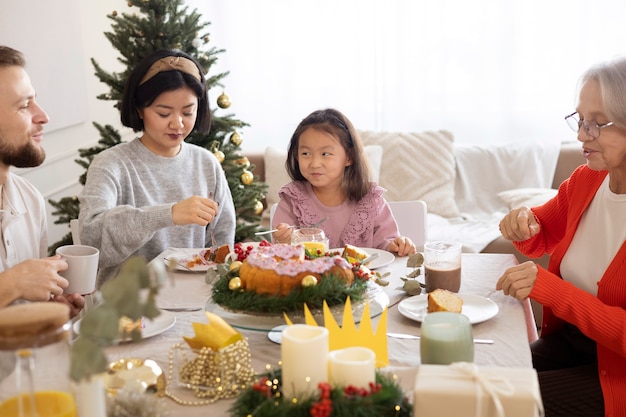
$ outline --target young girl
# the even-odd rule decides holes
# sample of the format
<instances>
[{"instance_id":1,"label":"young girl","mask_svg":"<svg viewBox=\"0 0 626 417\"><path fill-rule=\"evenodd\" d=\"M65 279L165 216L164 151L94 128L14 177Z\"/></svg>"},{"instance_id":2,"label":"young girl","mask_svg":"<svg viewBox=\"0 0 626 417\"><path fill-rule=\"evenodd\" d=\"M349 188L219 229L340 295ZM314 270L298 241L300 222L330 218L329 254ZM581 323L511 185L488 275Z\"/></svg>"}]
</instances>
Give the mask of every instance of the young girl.
<instances>
[{"instance_id":1,"label":"young girl","mask_svg":"<svg viewBox=\"0 0 626 417\"><path fill-rule=\"evenodd\" d=\"M383 249L403 256L416 252L416 247L409 238L400 236L396 222L387 203L382 196L384 189L370 182L369 167L363 150L363 146L351 122L339 111L332 109L314 111L298 125L290 141L286 164L287 170L293 181L279 189L280 200L273 217L272 226L279 230L273 234L274 242L291 243L291 225L310 226L328 217L320 226L328 237L330 248L340 248L346 244Z\"/></svg>"},{"instance_id":2,"label":"young girl","mask_svg":"<svg viewBox=\"0 0 626 417\"><path fill-rule=\"evenodd\" d=\"M85 186L80 197L80 211L81 239L83 243L100 248L98 285L116 274L121 264L132 255L140 255L150 260L169 247L196 248L227 244L234 246L235 214L231 194L221 165L210 151L183 141L192 131L207 132L211 122L206 83L201 67L192 57L179 51L158 50L143 59L133 70L128 79L122 99L121 114L122 124L142 134L139 138L115 146L98 154L90 165Z\"/></svg>"}]
</instances>

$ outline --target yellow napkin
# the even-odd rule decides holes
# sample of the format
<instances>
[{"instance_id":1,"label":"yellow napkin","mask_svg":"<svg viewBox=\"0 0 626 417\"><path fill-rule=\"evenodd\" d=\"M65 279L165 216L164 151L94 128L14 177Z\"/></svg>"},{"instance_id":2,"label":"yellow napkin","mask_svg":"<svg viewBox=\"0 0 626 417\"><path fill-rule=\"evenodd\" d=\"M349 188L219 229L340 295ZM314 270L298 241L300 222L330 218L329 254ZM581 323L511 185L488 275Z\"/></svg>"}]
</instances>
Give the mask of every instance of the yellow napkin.
<instances>
[{"instance_id":1,"label":"yellow napkin","mask_svg":"<svg viewBox=\"0 0 626 417\"><path fill-rule=\"evenodd\" d=\"M183 336L183 338L192 349L200 349L207 347L215 351L219 350L240 340L244 337L235 330L219 316L209 312L204 312L208 320L208 324L195 322L192 323L195 335L194 337Z\"/></svg>"}]
</instances>

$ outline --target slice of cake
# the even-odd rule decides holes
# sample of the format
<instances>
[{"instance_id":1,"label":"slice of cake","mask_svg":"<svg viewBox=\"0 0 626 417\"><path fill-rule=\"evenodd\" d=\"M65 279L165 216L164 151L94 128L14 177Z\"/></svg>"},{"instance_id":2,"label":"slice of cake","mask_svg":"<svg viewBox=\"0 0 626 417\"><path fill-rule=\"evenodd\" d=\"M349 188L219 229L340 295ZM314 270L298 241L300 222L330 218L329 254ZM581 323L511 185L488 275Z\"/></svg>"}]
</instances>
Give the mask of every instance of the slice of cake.
<instances>
[{"instance_id":1,"label":"slice of cake","mask_svg":"<svg viewBox=\"0 0 626 417\"><path fill-rule=\"evenodd\" d=\"M356 262L359 263L363 260L368 257L368 253L357 247L352 245L346 244L343 251L341 256L345 259L352 264Z\"/></svg>"},{"instance_id":2,"label":"slice of cake","mask_svg":"<svg viewBox=\"0 0 626 417\"><path fill-rule=\"evenodd\" d=\"M443 311L461 313L463 302L462 298L455 293L442 289L436 289L429 293L428 294L428 305L427 310L429 313Z\"/></svg>"}]
</instances>

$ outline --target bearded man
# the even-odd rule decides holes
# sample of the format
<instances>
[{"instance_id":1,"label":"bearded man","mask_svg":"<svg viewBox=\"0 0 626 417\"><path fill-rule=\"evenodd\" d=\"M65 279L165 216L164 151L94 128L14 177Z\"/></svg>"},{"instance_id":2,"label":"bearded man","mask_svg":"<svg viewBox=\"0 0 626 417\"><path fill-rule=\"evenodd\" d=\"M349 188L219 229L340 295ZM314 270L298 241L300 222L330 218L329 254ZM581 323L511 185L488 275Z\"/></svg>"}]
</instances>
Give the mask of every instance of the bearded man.
<instances>
[{"instance_id":1,"label":"bearded man","mask_svg":"<svg viewBox=\"0 0 626 417\"><path fill-rule=\"evenodd\" d=\"M23 178L10 172L10 166L23 168L39 166L45 160L45 150L41 147L44 125L50 120L44 110L37 104L35 90L25 69L25 60L22 53L14 49L0 45L0 308L16 302L51 300L69 305L73 317L83 308L85 301L80 294L62 294L69 282L57 272L67 269L68 264L57 255L47 258L48 235L45 203L42 195L33 185Z\"/></svg>"}]
</instances>

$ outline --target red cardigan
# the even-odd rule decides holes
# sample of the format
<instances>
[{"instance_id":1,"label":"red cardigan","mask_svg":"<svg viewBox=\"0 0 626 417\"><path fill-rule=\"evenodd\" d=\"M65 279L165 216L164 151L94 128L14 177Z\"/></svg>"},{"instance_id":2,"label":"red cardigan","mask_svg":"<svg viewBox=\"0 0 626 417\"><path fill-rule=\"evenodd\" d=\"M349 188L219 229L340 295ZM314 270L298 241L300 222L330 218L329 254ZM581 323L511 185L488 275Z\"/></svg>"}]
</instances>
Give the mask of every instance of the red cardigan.
<instances>
[{"instance_id":1,"label":"red cardigan","mask_svg":"<svg viewBox=\"0 0 626 417\"><path fill-rule=\"evenodd\" d=\"M604 398L606 416L626 416L626 241L621 247L598 283L597 298L560 278L560 264L570 244L583 213L590 203L608 172L604 171L594 171L584 165L575 170L571 177L560 185L557 196L545 204L531 208L541 227L537 235L525 241L513 243L520 251L530 257L539 257L546 253L551 255L548 270L539 267L538 275L530 297L543 305L542 335L547 335L562 327L565 320L576 326L586 335L596 341L600 381ZM614 227L626 227L623 223Z\"/></svg>"}]
</instances>

